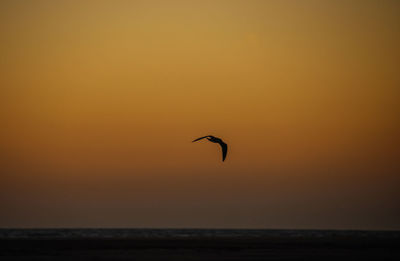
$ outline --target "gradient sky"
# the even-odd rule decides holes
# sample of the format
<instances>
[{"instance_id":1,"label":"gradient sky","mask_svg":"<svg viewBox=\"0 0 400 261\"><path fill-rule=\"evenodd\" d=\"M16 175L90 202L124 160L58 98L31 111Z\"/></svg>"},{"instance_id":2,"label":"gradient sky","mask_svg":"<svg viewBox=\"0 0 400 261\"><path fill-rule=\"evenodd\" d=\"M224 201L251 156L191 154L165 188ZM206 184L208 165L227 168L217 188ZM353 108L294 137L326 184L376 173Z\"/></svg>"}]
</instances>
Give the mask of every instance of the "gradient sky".
<instances>
[{"instance_id":1,"label":"gradient sky","mask_svg":"<svg viewBox=\"0 0 400 261\"><path fill-rule=\"evenodd\" d=\"M0 1L0 227L156 227L400 229L400 1L248 1L10 1ZM192 139L209 134L220 136L230 145L227 159L223 164L218 146L205 141L193 144Z\"/></svg>"}]
</instances>

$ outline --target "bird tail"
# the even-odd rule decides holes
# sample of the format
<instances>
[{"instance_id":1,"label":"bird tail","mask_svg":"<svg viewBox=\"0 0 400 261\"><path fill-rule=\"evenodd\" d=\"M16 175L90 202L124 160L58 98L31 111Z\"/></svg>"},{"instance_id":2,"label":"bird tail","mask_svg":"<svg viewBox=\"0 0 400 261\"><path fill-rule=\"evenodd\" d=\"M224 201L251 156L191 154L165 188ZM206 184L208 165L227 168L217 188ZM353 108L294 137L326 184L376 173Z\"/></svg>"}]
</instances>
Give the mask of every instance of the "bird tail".
<instances>
[{"instance_id":1,"label":"bird tail","mask_svg":"<svg viewBox=\"0 0 400 261\"><path fill-rule=\"evenodd\" d=\"M210 137L208 136L203 136L205 137L201 137L194 140L191 142L195 142L199 140L203 139L207 137Z\"/></svg>"}]
</instances>

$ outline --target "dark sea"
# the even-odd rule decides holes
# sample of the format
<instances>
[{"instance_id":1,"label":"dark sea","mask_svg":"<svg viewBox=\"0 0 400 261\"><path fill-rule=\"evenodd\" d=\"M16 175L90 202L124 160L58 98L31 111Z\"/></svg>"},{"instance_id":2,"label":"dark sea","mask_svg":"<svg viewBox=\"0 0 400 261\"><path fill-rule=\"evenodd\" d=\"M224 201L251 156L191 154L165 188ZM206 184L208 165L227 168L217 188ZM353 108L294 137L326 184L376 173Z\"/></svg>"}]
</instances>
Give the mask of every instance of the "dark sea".
<instances>
[{"instance_id":1,"label":"dark sea","mask_svg":"<svg viewBox=\"0 0 400 261\"><path fill-rule=\"evenodd\" d=\"M261 237L276 238L309 238L314 239L332 237L387 238L400 239L400 231L373 231L351 230L291 230L285 229L281 230L277 229L131 229L127 228L109 229L103 229L87 228L85 229L0 229L0 239L96 239L119 239L142 238L190 238L213 237L229 238L242 237L257 238Z\"/></svg>"},{"instance_id":2,"label":"dark sea","mask_svg":"<svg viewBox=\"0 0 400 261\"><path fill-rule=\"evenodd\" d=\"M24 260L125 260L211 260L346 260L400 260L400 231L368 231L346 230L280 230L258 229L95 229L0 229L0 261L11 260L15 261Z\"/></svg>"}]
</instances>

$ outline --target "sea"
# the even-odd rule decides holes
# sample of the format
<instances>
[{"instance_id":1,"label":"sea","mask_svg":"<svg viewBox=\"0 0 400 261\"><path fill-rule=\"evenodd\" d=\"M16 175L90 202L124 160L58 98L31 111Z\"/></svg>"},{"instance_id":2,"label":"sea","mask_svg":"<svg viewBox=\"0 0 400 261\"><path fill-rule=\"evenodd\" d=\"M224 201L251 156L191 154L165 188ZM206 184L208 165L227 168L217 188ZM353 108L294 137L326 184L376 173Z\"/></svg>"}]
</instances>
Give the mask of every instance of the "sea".
<instances>
[{"instance_id":1,"label":"sea","mask_svg":"<svg viewBox=\"0 0 400 261\"><path fill-rule=\"evenodd\" d=\"M381 238L388 239L400 239L400 231L376 231L354 230L310 230L288 229L189 229L150 228L75 228L55 229L51 228L19 229L0 229L0 239L123 239L146 238L158 238L162 239L175 238L207 238L211 237L222 238L233 238L237 237L254 238L291 238L296 239L306 238L311 239L340 237L373 238L377 239Z\"/></svg>"}]
</instances>

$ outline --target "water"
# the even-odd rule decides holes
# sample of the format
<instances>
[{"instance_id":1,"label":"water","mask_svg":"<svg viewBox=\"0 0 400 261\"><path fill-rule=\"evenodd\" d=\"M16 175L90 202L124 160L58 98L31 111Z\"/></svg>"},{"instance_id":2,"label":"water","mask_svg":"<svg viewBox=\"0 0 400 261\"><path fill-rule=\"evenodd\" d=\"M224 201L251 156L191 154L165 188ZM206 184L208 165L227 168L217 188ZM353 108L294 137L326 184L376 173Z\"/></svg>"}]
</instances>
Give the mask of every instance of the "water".
<instances>
[{"instance_id":1,"label":"water","mask_svg":"<svg viewBox=\"0 0 400 261\"><path fill-rule=\"evenodd\" d=\"M207 237L233 237L274 238L321 238L336 237L381 238L386 238L400 239L400 231L369 231L347 230L282 230L260 229L0 229L0 239L89 239L93 238L100 239L120 239L143 238L184 238Z\"/></svg>"}]
</instances>

